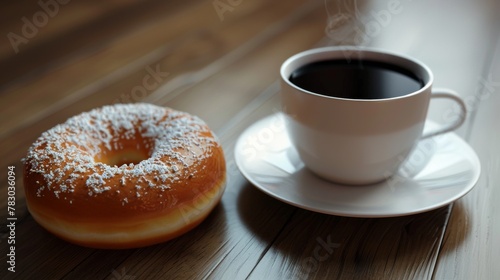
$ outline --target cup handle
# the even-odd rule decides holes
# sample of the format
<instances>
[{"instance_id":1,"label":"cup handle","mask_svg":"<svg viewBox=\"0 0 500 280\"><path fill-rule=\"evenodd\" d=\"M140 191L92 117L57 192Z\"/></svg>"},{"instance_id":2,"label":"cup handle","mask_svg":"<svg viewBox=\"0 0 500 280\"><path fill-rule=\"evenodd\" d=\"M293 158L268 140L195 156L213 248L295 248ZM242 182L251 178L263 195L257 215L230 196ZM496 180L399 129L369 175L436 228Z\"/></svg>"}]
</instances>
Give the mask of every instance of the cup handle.
<instances>
[{"instance_id":1,"label":"cup handle","mask_svg":"<svg viewBox=\"0 0 500 280\"><path fill-rule=\"evenodd\" d=\"M463 124L466 118L466 111L467 113L466 105L462 98L459 97L457 93L449 89L440 88L433 90L431 98L446 98L450 99L454 101L458 104L460 108L460 112L456 121L448 125L446 125L436 130L428 132L421 137L421 139L424 139L455 130Z\"/></svg>"}]
</instances>

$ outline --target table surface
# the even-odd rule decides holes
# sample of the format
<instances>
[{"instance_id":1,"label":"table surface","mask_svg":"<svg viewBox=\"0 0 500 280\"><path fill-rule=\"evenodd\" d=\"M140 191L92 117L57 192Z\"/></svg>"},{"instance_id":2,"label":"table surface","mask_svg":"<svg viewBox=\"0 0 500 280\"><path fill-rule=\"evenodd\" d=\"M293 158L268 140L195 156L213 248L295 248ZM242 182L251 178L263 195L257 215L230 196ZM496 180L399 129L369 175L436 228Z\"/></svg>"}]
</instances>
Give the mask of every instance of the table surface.
<instances>
[{"instance_id":1,"label":"table surface","mask_svg":"<svg viewBox=\"0 0 500 280\"><path fill-rule=\"evenodd\" d=\"M500 252L500 84L499 6L496 1L419 1L403 0L381 1L270 1L258 0L162 1L158 0L100 1L5 1L0 12L0 139L1 279L379 279L498 279ZM234 161L234 146L239 135L254 122L279 110L279 66L288 56L303 50L326 45L354 45L378 47L413 56L430 66L435 76L435 85L455 89L466 100L468 115L466 122L457 132L476 152L482 164L481 177L473 190L452 204L421 214L389 218L352 218L321 214L297 208L272 198L252 186L240 173ZM148 102L188 112L203 118L219 137L225 151L227 166L227 187L221 202L203 223L183 236L162 244L131 250L96 250L69 244L49 234L34 221L27 210L24 199L21 160L30 144L44 131L74 115L103 105L118 103ZM14 168L16 174L15 229L7 228L8 167ZM439 123L451 104L438 102L431 106L430 117ZM8 242L13 234L15 242L15 272L8 271L6 264L11 246ZM153 82L144 85L145 78Z\"/></svg>"}]
</instances>

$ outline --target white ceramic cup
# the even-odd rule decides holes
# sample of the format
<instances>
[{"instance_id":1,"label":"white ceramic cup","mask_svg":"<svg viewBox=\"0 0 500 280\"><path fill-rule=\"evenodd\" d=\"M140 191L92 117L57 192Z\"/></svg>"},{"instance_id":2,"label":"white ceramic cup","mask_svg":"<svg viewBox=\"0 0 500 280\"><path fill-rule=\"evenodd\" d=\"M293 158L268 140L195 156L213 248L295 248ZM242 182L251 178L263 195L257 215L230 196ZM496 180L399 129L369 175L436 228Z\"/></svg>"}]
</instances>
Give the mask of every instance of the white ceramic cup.
<instances>
[{"instance_id":1,"label":"white ceramic cup","mask_svg":"<svg viewBox=\"0 0 500 280\"><path fill-rule=\"evenodd\" d=\"M429 68L413 58L381 50L353 47L326 47L301 52L287 59L281 66L281 92L282 110L285 116L286 128L292 143L305 165L313 172L327 180L339 183L356 185L376 183L384 180L396 173L401 164L407 157L420 139L448 132L457 128L464 122L466 115L465 102L452 91L444 89L432 90L433 74ZM423 81L424 86L415 92L392 98L372 99L358 99L340 98L323 95L303 89L290 82L289 78L293 71L303 66L317 61L356 59L375 61L398 66L410 71ZM430 100L432 97L448 98L454 101L460 106L461 112L457 117L456 121L426 135L422 135Z\"/></svg>"}]
</instances>

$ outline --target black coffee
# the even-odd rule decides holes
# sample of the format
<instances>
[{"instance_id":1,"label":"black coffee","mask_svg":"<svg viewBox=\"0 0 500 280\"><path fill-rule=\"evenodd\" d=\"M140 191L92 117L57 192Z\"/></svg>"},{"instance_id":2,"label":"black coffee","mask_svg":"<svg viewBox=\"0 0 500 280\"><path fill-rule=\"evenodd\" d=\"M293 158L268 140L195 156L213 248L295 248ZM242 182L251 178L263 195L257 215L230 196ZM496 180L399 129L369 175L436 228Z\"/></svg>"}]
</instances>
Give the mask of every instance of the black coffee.
<instances>
[{"instance_id":1,"label":"black coffee","mask_svg":"<svg viewBox=\"0 0 500 280\"><path fill-rule=\"evenodd\" d=\"M303 89L319 94L335 97L354 99L379 99L390 98L405 95L411 93L420 89L424 86L424 82L409 70L390 64L375 61L365 60L328 60L308 64L299 68L292 73L289 79L292 83Z\"/></svg>"}]
</instances>

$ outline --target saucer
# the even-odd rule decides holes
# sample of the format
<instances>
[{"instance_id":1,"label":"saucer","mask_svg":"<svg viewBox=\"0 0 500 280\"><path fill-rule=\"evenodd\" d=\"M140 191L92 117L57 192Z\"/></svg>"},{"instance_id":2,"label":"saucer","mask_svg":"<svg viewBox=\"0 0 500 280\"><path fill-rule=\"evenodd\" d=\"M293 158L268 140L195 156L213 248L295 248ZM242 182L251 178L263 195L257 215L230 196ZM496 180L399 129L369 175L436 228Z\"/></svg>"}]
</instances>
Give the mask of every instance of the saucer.
<instances>
[{"instance_id":1,"label":"saucer","mask_svg":"<svg viewBox=\"0 0 500 280\"><path fill-rule=\"evenodd\" d=\"M406 161L402 165L398 173L380 183L361 186L351 186L332 183L317 176L308 170L301 161L295 149L291 145L284 124L284 117L280 112L260 120L249 127L240 136L235 147L235 157L236 163L243 175L260 190L273 197L286 203L315 212L348 217L389 217L409 215L432 210L451 203L465 195L475 186L480 174L480 163L478 157L469 145L454 133L445 134L420 141ZM436 123L428 121L425 127L431 129L438 127Z\"/></svg>"}]
</instances>

